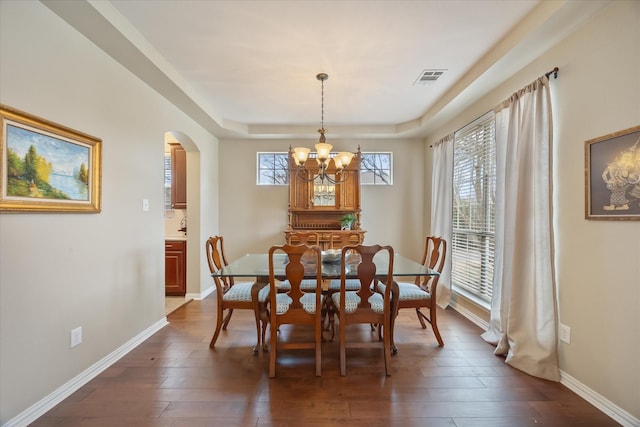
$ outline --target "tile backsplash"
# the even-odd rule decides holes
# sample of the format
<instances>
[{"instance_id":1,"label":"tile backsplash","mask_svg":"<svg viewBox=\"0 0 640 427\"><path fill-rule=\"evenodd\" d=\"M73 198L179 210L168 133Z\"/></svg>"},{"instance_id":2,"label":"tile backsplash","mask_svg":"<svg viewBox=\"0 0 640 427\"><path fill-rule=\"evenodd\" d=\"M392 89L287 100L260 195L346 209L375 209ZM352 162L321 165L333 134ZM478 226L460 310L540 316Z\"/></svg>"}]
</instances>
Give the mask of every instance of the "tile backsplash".
<instances>
[{"instance_id":1,"label":"tile backsplash","mask_svg":"<svg viewBox=\"0 0 640 427\"><path fill-rule=\"evenodd\" d=\"M174 210L165 210L165 237L185 237L186 233L177 230L182 228L183 224L181 220L186 219L187 210L176 209Z\"/></svg>"}]
</instances>

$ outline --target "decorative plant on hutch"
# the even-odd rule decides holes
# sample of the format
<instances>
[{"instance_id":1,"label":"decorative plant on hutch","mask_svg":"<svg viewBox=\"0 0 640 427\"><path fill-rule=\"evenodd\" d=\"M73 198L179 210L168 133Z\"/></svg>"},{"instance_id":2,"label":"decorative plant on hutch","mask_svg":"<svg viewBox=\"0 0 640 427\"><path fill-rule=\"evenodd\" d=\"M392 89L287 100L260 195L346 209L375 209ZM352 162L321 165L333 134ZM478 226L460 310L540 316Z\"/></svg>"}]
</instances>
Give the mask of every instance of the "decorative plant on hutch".
<instances>
[{"instance_id":1,"label":"decorative plant on hutch","mask_svg":"<svg viewBox=\"0 0 640 427\"><path fill-rule=\"evenodd\" d=\"M348 213L341 217L341 229L344 230L351 230L357 219L355 215L352 213Z\"/></svg>"}]
</instances>

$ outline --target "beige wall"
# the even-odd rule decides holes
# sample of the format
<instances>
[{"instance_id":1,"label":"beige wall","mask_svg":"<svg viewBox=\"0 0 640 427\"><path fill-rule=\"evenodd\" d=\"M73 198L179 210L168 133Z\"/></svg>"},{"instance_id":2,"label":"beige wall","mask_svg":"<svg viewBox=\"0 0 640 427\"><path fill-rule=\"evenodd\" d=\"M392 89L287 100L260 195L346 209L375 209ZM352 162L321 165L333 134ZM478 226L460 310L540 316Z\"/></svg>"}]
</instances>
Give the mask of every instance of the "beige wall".
<instances>
[{"instance_id":1,"label":"beige wall","mask_svg":"<svg viewBox=\"0 0 640 427\"><path fill-rule=\"evenodd\" d=\"M613 221L588 221L584 219L584 141L616 131L640 125L640 1L620 1L614 3L592 21L560 43L470 108L461 112L457 118L434 133L430 143L457 129L486 111L554 66L560 67L559 79L551 81L554 113L554 215L556 258L560 321L571 328L571 344L560 343L560 367L564 373L629 413L637 420L640 416L640 226L637 222ZM477 309L470 307L471 312L477 313Z\"/></svg>"},{"instance_id":2,"label":"beige wall","mask_svg":"<svg viewBox=\"0 0 640 427\"><path fill-rule=\"evenodd\" d=\"M260 151L286 152L291 144L313 147L317 140L300 141L278 140L220 140L220 156L224 160L220 166L223 183L220 192L220 229L225 239L225 251L230 261L246 253L265 253L272 244L282 244L284 240L283 231L288 227L288 186L256 186L256 153ZM416 236L423 236L422 221L424 162L424 146L419 140L374 140L348 141L333 140L328 133L327 140L334 145L334 151L356 151L359 143L362 151L392 151L394 164L394 186L361 186L361 227L366 230L365 243L391 244L397 252L420 261L423 249L422 237L416 240Z\"/></svg>"},{"instance_id":3,"label":"beige wall","mask_svg":"<svg viewBox=\"0 0 640 427\"><path fill-rule=\"evenodd\" d=\"M193 189L189 188L190 224L189 248L195 256L189 258L189 290L196 292L211 285L199 250L204 234L217 232L217 140L70 27L39 2L1 1L0 6L0 102L103 139L102 186L102 214L0 214L0 424L4 424L149 328L162 323L164 316L163 144L165 131L180 132L191 143L189 156L195 158ZM70 330L78 326L83 327L83 344L69 349ZM142 212L142 198L150 199L150 211ZM200 200L200 190L207 195ZM200 169L200 161L208 167Z\"/></svg>"},{"instance_id":4,"label":"beige wall","mask_svg":"<svg viewBox=\"0 0 640 427\"><path fill-rule=\"evenodd\" d=\"M231 259L247 252L264 252L269 245L281 242L286 223L287 187L257 187L254 160L256 151L286 151L291 141L218 141L38 3L0 1L0 102L103 138L103 212L99 214L0 214L0 424L6 422L163 318L163 259L162 164L164 132L183 132L188 153L189 255L188 268L188 292L197 295L207 291L211 284L201 247L208 234L224 233ZM640 124L640 49L640 2L620 0L576 33L433 134L430 141L454 131L557 64L561 70L559 80L553 81L555 117L555 206L558 279L561 321L572 328L572 344L561 344L561 369L567 374L640 419L638 392L640 385L640 228L636 222L584 221L584 140ZM394 151L395 184L391 187L362 187L363 228L367 229L367 242L391 243L399 252L418 259L422 251L422 237L428 232L430 204L428 177L421 158L430 159L431 150L414 140L335 141L328 138L339 149L355 149L360 142L363 151ZM84 343L69 350L69 331L76 326L84 326ZM141 199L149 198L152 211L142 213Z\"/></svg>"}]
</instances>

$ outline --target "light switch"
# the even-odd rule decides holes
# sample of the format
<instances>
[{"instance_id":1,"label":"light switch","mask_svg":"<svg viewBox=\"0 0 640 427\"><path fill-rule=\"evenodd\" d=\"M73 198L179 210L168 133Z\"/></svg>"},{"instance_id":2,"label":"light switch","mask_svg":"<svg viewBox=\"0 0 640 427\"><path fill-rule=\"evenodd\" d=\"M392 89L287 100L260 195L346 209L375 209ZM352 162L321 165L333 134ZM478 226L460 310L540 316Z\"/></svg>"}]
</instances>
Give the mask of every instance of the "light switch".
<instances>
[{"instance_id":1,"label":"light switch","mask_svg":"<svg viewBox=\"0 0 640 427\"><path fill-rule=\"evenodd\" d=\"M143 199L142 202L142 210L145 211L149 211L149 200L147 199Z\"/></svg>"}]
</instances>

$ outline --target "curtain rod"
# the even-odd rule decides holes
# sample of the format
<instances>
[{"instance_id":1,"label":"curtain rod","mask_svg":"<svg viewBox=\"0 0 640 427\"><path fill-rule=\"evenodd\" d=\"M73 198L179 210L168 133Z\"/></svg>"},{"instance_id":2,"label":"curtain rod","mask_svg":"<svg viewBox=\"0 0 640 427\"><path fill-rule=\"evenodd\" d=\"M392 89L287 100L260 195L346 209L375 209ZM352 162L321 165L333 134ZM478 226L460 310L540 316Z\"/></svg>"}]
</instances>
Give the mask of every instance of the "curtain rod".
<instances>
[{"instance_id":1,"label":"curtain rod","mask_svg":"<svg viewBox=\"0 0 640 427\"><path fill-rule=\"evenodd\" d=\"M548 79L551 74L555 75L554 76L554 79L557 79L558 75L559 69L558 67L554 67L552 70L546 73L545 74Z\"/></svg>"},{"instance_id":2,"label":"curtain rod","mask_svg":"<svg viewBox=\"0 0 640 427\"><path fill-rule=\"evenodd\" d=\"M559 67L554 67L552 70L544 74L548 79L552 73L555 80L556 78L557 80L559 69ZM429 148L433 148L433 145L429 145Z\"/></svg>"}]
</instances>

